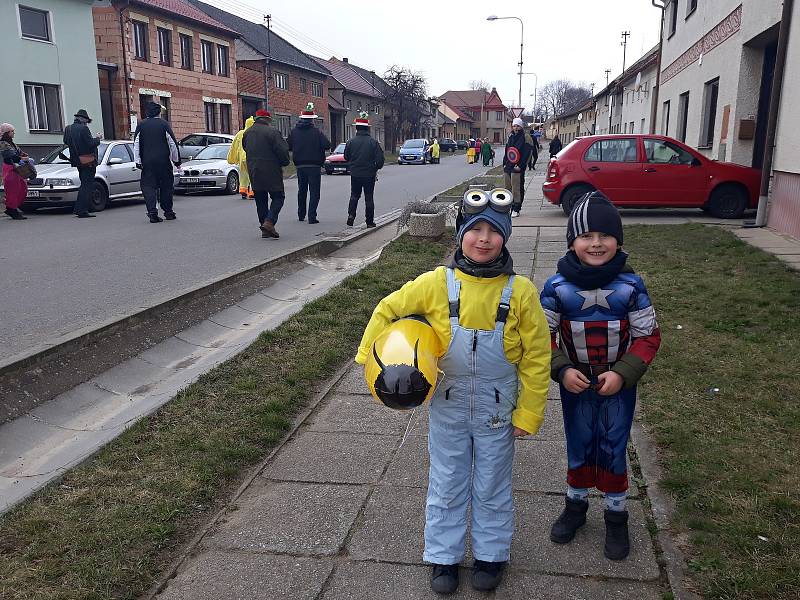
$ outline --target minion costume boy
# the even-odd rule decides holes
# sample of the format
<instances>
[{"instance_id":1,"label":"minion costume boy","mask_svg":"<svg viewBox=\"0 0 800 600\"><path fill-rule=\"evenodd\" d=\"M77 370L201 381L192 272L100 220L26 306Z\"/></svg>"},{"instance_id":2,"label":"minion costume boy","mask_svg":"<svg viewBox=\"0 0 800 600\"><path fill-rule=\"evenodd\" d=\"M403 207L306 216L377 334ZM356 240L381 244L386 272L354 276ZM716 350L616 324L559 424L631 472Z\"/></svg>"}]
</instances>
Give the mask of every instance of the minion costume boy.
<instances>
[{"instance_id":1,"label":"minion costume boy","mask_svg":"<svg viewBox=\"0 0 800 600\"><path fill-rule=\"evenodd\" d=\"M506 246L511 233L510 192L499 190L502 202L491 202L488 193L478 190L476 202L464 204L465 217L458 233L459 247L449 265L423 274L382 300L375 309L361 341L355 362L366 363L374 341L391 322L410 315L424 316L435 332L443 352L438 365L443 374L430 401L429 440L430 465L426 515L424 560L434 564L430 587L438 593L451 593L458 587L458 564L464 556L468 509L472 505L471 536L475 567L471 581L476 590L492 590L498 585L509 557L513 526L512 473L515 427L528 433L536 433L542 423L547 394L550 362L549 329L534 286L529 279L514 274L512 260ZM487 263L475 262L463 254L464 235L484 221L503 238L501 255Z\"/></svg>"}]
</instances>

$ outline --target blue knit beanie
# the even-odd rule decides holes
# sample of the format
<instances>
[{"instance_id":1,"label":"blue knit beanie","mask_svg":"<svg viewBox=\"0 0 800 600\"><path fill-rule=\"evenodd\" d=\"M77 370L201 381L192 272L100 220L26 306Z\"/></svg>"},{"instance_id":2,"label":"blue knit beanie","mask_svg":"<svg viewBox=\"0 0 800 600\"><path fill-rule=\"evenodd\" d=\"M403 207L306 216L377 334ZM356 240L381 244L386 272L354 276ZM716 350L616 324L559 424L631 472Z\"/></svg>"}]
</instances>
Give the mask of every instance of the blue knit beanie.
<instances>
[{"instance_id":1,"label":"blue knit beanie","mask_svg":"<svg viewBox=\"0 0 800 600\"><path fill-rule=\"evenodd\" d=\"M458 234L458 245L461 246L465 233L471 229L478 221L485 221L503 237L503 246L507 243L512 231L512 225L510 213L504 213L494 210L491 206L487 206L484 210L479 213L470 215L466 215Z\"/></svg>"}]
</instances>

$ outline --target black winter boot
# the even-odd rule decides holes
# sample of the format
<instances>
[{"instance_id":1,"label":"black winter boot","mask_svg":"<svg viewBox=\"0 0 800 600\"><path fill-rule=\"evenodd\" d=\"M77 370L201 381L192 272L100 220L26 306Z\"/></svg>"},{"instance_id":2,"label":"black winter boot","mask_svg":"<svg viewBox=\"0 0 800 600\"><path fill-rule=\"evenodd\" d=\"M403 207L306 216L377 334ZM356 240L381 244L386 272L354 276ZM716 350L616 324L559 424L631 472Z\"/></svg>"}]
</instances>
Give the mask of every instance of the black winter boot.
<instances>
[{"instance_id":1,"label":"black winter boot","mask_svg":"<svg viewBox=\"0 0 800 600\"><path fill-rule=\"evenodd\" d=\"M614 511L606 509L604 512L604 518L606 526L606 534L604 550L604 555L611 560L623 560L628 556L630 549L628 526L628 511Z\"/></svg>"},{"instance_id":2,"label":"black winter boot","mask_svg":"<svg viewBox=\"0 0 800 600\"><path fill-rule=\"evenodd\" d=\"M450 565L434 564L432 569L431 580L431 589L438 594L452 594L457 590L459 582L459 575L458 564Z\"/></svg>"},{"instance_id":3,"label":"black winter boot","mask_svg":"<svg viewBox=\"0 0 800 600\"><path fill-rule=\"evenodd\" d=\"M565 496L565 508L551 528L550 538L554 543L565 544L572 541L578 529L584 525L586 521L586 515L589 505L588 500L574 500Z\"/></svg>"},{"instance_id":4,"label":"black winter boot","mask_svg":"<svg viewBox=\"0 0 800 600\"><path fill-rule=\"evenodd\" d=\"M474 564L474 568L472 576L472 586L475 590L482 591L489 591L493 590L498 586L500 582L507 563L505 561L501 562L488 562L475 559Z\"/></svg>"}]
</instances>

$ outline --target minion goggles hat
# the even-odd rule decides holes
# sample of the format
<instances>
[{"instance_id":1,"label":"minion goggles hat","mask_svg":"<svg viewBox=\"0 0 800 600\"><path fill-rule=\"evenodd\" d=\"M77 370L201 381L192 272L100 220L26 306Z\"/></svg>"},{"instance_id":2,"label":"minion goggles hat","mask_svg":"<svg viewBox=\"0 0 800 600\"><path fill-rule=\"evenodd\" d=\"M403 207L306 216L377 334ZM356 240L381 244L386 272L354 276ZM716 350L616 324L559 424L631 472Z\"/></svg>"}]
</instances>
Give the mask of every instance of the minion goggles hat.
<instances>
[{"instance_id":1,"label":"minion goggles hat","mask_svg":"<svg viewBox=\"0 0 800 600\"><path fill-rule=\"evenodd\" d=\"M512 193L508 189L498 188L488 191L476 188L470 188L464 195L461 208L464 218L458 233L458 244L462 243L464 234L477 222L482 220L487 222L502 235L505 244L510 237L512 228L510 215L513 199Z\"/></svg>"}]
</instances>

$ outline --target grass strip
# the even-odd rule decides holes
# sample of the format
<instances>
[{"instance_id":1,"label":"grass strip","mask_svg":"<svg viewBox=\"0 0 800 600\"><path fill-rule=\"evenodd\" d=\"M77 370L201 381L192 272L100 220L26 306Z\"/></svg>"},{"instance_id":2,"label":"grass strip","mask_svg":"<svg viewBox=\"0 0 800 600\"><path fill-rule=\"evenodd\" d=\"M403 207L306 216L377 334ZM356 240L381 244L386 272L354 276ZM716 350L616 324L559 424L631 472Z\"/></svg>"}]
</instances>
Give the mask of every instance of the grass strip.
<instances>
[{"instance_id":1,"label":"grass strip","mask_svg":"<svg viewBox=\"0 0 800 600\"><path fill-rule=\"evenodd\" d=\"M666 474L662 484L676 499L675 527L688 553L691 572L698 590L708 599L795 599L800 597L800 504L798 497L800 477L800 415L796 377L800 367L800 276L774 257L744 243L724 229L687 225L626 227L625 246L631 253L630 263L645 278L658 314L664 340L657 359L641 386L643 421L657 442Z\"/></svg>"},{"instance_id":2,"label":"grass strip","mask_svg":"<svg viewBox=\"0 0 800 600\"><path fill-rule=\"evenodd\" d=\"M374 306L383 297L408 280L438 264L453 244L451 234L437 242L419 242L405 236L389 244L377 261L348 279L273 331L263 333L248 349L206 374L153 415L139 422L92 458L0 519L0 597L7 599L66 599L135 598L146 591L194 532L222 505L248 468L258 463L292 425L292 418L313 396L314 388L352 356Z\"/></svg>"}]
</instances>

